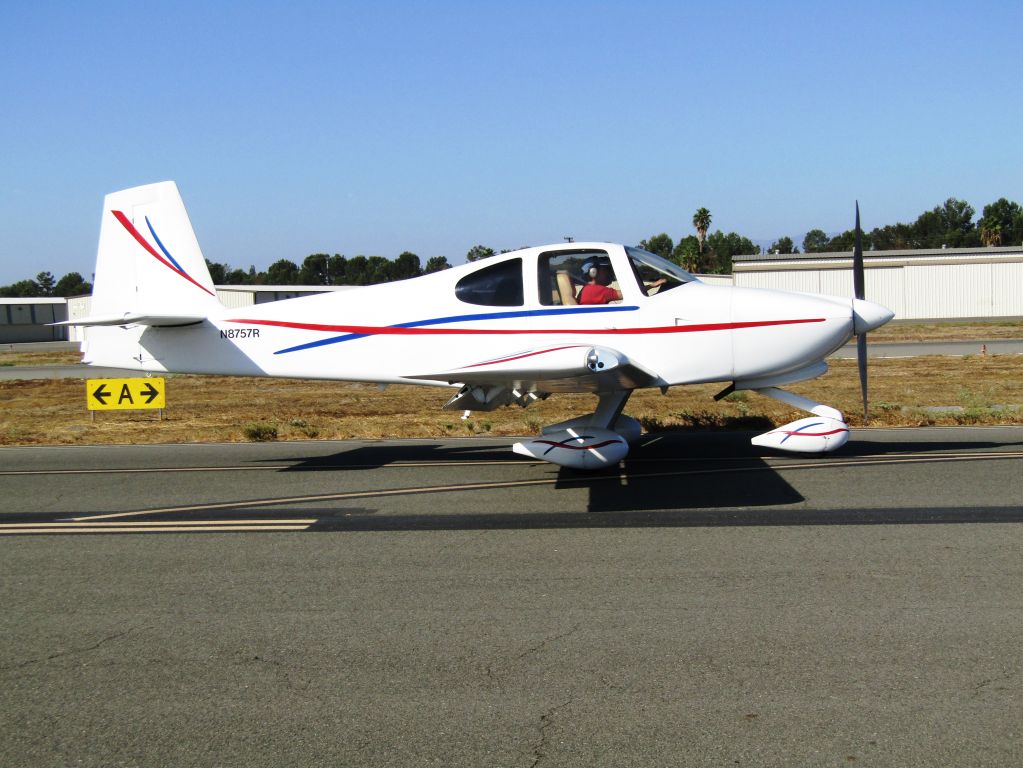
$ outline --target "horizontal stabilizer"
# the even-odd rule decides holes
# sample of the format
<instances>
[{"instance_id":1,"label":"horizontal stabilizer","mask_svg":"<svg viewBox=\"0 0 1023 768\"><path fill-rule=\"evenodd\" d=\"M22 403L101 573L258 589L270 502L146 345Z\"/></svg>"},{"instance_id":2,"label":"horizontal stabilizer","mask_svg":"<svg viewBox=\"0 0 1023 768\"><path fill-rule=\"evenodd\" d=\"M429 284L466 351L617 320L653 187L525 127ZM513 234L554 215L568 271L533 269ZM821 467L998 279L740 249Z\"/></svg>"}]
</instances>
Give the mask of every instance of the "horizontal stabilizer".
<instances>
[{"instance_id":1,"label":"horizontal stabilizer","mask_svg":"<svg viewBox=\"0 0 1023 768\"><path fill-rule=\"evenodd\" d=\"M57 326L120 326L137 325L159 327L168 327L190 325L199 323L206 319L206 315L151 315L127 312L129 313L95 316L53 323L48 325Z\"/></svg>"}]
</instances>

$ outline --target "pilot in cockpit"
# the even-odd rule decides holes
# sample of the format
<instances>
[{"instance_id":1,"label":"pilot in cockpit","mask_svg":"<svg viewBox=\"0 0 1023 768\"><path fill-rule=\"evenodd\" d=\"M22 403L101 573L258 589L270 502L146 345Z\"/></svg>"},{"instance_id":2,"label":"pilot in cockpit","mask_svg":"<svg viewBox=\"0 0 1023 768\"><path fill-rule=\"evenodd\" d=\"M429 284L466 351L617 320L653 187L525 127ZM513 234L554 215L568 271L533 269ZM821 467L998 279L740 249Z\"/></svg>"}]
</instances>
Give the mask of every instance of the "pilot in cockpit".
<instances>
[{"instance_id":1,"label":"pilot in cockpit","mask_svg":"<svg viewBox=\"0 0 1023 768\"><path fill-rule=\"evenodd\" d=\"M581 289L577 300L580 305L593 305L606 304L616 301L621 301L622 295L620 291L613 287L614 277L610 262L607 258L597 258L583 264L582 271L588 282Z\"/></svg>"}]
</instances>

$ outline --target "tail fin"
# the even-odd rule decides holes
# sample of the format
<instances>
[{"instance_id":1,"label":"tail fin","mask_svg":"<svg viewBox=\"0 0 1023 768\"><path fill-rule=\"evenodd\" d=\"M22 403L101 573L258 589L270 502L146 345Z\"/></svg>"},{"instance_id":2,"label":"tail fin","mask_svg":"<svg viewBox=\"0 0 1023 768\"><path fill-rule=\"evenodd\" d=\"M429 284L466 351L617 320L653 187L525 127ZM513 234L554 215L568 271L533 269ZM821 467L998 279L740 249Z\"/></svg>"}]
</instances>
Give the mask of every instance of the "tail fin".
<instances>
[{"instance_id":1,"label":"tail fin","mask_svg":"<svg viewBox=\"0 0 1023 768\"><path fill-rule=\"evenodd\" d=\"M217 300L212 280L175 183L167 181L111 193L105 196L90 317L74 322L81 325L118 325L127 322L146 325L175 325L199 321L223 306Z\"/></svg>"}]
</instances>

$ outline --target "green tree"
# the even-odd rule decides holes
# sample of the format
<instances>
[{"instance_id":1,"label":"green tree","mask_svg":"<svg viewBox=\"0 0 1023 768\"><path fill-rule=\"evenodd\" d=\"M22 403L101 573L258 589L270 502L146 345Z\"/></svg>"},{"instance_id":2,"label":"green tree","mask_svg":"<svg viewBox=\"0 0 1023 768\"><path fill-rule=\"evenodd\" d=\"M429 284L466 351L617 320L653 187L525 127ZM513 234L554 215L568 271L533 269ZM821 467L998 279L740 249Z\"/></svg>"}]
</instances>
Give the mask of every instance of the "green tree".
<instances>
[{"instance_id":1,"label":"green tree","mask_svg":"<svg viewBox=\"0 0 1023 768\"><path fill-rule=\"evenodd\" d=\"M491 248L479 244L474 246L466 253L466 262L474 262L495 255L495 251Z\"/></svg>"},{"instance_id":2,"label":"green tree","mask_svg":"<svg viewBox=\"0 0 1023 768\"><path fill-rule=\"evenodd\" d=\"M349 259L346 268L346 281L348 285L356 286L369 284L370 277L368 267L368 261L366 256L358 255Z\"/></svg>"},{"instance_id":3,"label":"green tree","mask_svg":"<svg viewBox=\"0 0 1023 768\"><path fill-rule=\"evenodd\" d=\"M79 272L70 272L63 276L56 284L54 291L54 295L65 297L77 296L90 294L92 290L92 285L84 280Z\"/></svg>"},{"instance_id":4,"label":"green tree","mask_svg":"<svg viewBox=\"0 0 1023 768\"><path fill-rule=\"evenodd\" d=\"M911 225L898 223L880 228L876 228L864 236L865 247L871 247L877 250L885 250L908 249L913 247L914 237Z\"/></svg>"},{"instance_id":5,"label":"green tree","mask_svg":"<svg viewBox=\"0 0 1023 768\"><path fill-rule=\"evenodd\" d=\"M212 262L206 258L206 265L212 281L214 285L222 285L227 283L226 276L230 268L228 265L219 263Z\"/></svg>"},{"instance_id":6,"label":"green tree","mask_svg":"<svg viewBox=\"0 0 1023 768\"><path fill-rule=\"evenodd\" d=\"M398 256L391 269L392 280L401 280L416 277L422 274L421 263L419 257L415 254L409 251L405 251Z\"/></svg>"},{"instance_id":7,"label":"green tree","mask_svg":"<svg viewBox=\"0 0 1023 768\"><path fill-rule=\"evenodd\" d=\"M389 282L393 279L393 262L382 256L372 256L367 259L367 266L368 284L377 284Z\"/></svg>"},{"instance_id":8,"label":"green tree","mask_svg":"<svg viewBox=\"0 0 1023 768\"><path fill-rule=\"evenodd\" d=\"M826 250L830 252L852 251L855 239L855 230L848 230L835 236L829 240ZM869 249L869 245L864 238L863 243L864 249Z\"/></svg>"},{"instance_id":9,"label":"green tree","mask_svg":"<svg viewBox=\"0 0 1023 768\"><path fill-rule=\"evenodd\" d=\"M710 211L706 207L701 207L693 214L692 223L697 232L700 253L704 252L703 251L706 239L712 219Z\"/></svg>"},{"instance_id":10,"label":"green tree","mask_svg":"<svg viewBox=\"0 0 1023 768\"><path fill-rule=\"evenodd\" d=\"M760 252L760 248L749 239L736 233L732 232L725 234L719 230L708 236L706 243L707 247L700 260L699 271L708 274L726 274L732 272L732 260L735 255L746 254L756 254Z\"/></svg>"},{"instance_id":11,"label":"green tree","mask_svg":"<svg viewBox=\"0 0 1023 768\"><path fill-rule=\"evenodd\" d=\"M812 229L806 233L802 242L804 253L820 253L826 250L829 239L825 232L819 229Z\"/></svg>"},{"instance_id":12,"label":"green tree","mask_svg":"<svg viewBox=\"0 0 1023 768\"><path fill-rule=\"evenodd\" d=\"M42 296L48 297L53 295L54 288L56 281L53 275L48 271L44 271L37 274L35 281L39 288Z\"/></svg>"},{"instance_id":13,"label":"green tree","mask_svg":"<svg viewBox=\"0 0 1023 768\"><path fill-rule=\"evenodd\" d=\"M340 254L333 254L327 261L327 277L331 285L343 285L347 284L347 267L348 261L346 257Z\"/></svg>"},{"instance_id":14,"label":"green tree","mask_svg":"<svg viewBox=\"0 0 1023 768\"><path fill-rule=\"evenodd\" d=\"M250 283L248 274L244 269L238 268L230 270L225 276L225 280L224 284L229 285L249 285Z\"/></svg>"},{"instance_id":15,"label":"green tree","mask_svg":"<svg viewBox=\"0 0 1023 768\"><path fill-rule=\"evenodd\" d=\"M30 297L38 297L42 296L42 291L39 285L33 280L22 280L7 286L0 287L0 296L13 298Z\"/></svg>"},{"instance_id":16,"label":"green tree","mask_svg":"<svg viewBox=\"0 0 1023 768\"><path fill-rule=\"evenodd\" d=\"M799 253L798 248L795 247L794 243L790 237L785 236L780 238L771 245L769 251L784 254L795 254Z\"/></svg>"},{"instance_id":17,"label":"green tree","mask_svg":"<svg viewBox=\"0 0 1023 768\"><path fill-rule=\"evenodd\" d=\"M448 269L452 266L448 262L445 256L436 256L428 259L428 260L423 273L427 274Z\"/></svg>"},{"instance_id":18,"label":"green tree","mask_svg":"<svg viewBox=\"0 0 1023 768\"><path fill-rule=\"evenodd\" d=\"M978 228L981 232L981 239L984 244L989 246L1006 245L1015 245L1023 240L1023 209L1017 202L1011 202L1003 197L983 208L982 216L978 224Z\"/></svg>"},{"instance_id":19,"label":"green tree","mask_svg":"<svg viewBox=\"0 0 1023 768\"><path fill-rule=\"evenodd\" d=\"M331 284L329 269L329 263L330 255L323 253L310 254L305 258L299 271L299 284L313 286L322 286Z\"/></svg>"},{"instance_id":20,"label":"green tree","mask_svg":"<svg viewBox=\"0 0 1023 768\"><path fill-rule=\"evenodd\" d=\"M661 233L653 236L648 240L644 240L640 242L639 247L645 250L660 256L666 259L670 259L674 248L674 244L672 238L665 233Z\"/></svg>"},{"instance_id":21,"label":"green tree","mask_svg":"<svg viewBox=\"0 0 1023 768\"><path fill-rule=\"evenodd\" d=\"M949 197L943 205L935 209L944 224L946 232L956 246L968 244L966 242L975 231L973 220L975 210L968 202Z\"/></svg>"},{"instance_id":22,"label":"green tree","mask_svg":"<svg viewBox=\"0 0 1023 768\"><path fill-rule=\"evenodd\" d=\"M913 225L913 245L917 248L968 247L980 244L979 234L975 229L972 220L975 211L969 203L953 198L948 198L943 204L921 214Z\"/></svg>"},{"instance_id":23,"label":"green tree","mask_svg":"<svg viewBox=\"0 0 1023 768\"><path fill-rule=\"evenodd\" d=\"M267 271L267 276L268 284L273 285L294 285L299 283L299 267L293 262L287 259L280 259L272 264Z\"/></svg>"},{"instance_id":24,"label":"green tree","mask_svg":"<svg viewBox=\"0 0 1023 768\"><path fill-rule=\"evenodd\" d=\"M913 224L913 242L915 248L939 248L943 245L947 245L945 227L937 208L936 209L922 213Z\"/></svg>"},{"instance_id":25,"label":"green tree","mask_svg":"<svg viewBox=\"0 0 1023 768\"><path fill-rule=\"evenodd\" d=\"M692 234L681 239L675 246L671 255L671 260L688 271L692 272L696 272L699 266L700 252L700 246L698 238Z\"/></svg>"}]
</instances>

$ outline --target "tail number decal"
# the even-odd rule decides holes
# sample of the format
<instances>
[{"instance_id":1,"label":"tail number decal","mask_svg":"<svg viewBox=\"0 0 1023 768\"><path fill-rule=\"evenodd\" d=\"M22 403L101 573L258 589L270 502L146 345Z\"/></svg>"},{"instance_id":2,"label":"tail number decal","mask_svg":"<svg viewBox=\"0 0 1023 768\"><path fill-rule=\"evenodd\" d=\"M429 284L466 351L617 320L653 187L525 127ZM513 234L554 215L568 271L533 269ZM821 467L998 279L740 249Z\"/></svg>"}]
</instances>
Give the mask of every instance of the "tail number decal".
<instances>
[{"instance_id":1,"label":"tail number decal","mask_svg":"<svg viewBox=\"0 0 1023 768\"><path fill-rule=\"evenodd\" d=\"M233 339L258 338L260 334L260 329L256 328L231 328L220 330L220 338L225 339Z\"/></svg>"}]
</instances>

